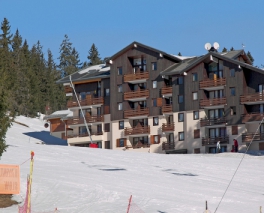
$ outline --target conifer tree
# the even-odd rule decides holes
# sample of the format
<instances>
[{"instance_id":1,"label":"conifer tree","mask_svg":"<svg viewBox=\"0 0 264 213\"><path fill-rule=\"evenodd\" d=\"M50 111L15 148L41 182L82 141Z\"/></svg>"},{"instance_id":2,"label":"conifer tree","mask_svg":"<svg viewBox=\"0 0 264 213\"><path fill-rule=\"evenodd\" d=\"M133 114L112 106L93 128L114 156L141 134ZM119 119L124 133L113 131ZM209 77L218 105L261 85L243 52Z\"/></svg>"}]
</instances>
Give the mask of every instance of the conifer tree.
<instances>
[{"instance_id":1,"label":"conifer tree","mask_svg":"<svg viewBox=\"0 0 264 213\"><path fill-rule=\"evenodd\" d=\"M97 65L103 63L103 62L99 56L100 55L94 43L93 43L88 53L89 55L87 57L89 60L89 64L92 65Z\"/></svg>"},{"instance_id":2,"label":"conifer tree","mask_svg":"<svg viewBox=\"0 0 264 213\"><path fill-rule=\"evenodd\" d=\"M222 51L223 52L227 52L227 49L224 47Z\"/></svg>"},{"instance_id":3,"label":"conifer tree","mask_svg":"<svg viewBox=\"0 0 264 213\"><path fill-rule=\"evenodd\" d=\"M60 69L61 73L61 77L64 77L69 75L73 73L78 70L81 66L80 60L79 59L79 55L75 48L72 48L72 44L69 40L68 36L66 35L65 35L61 45L60 46L60 55L58 59L60 60L58 67Z\"/></svg>"},{"instance_id":4,"label":"conifer tree","mask_svg":"<svg viewBox=\"0 0 264 213\"><path fill-rule=\"evenodd\" d=\"M182 55L179 51L178 56L182 56Z\"/></svg>"},{"instance_id":5,"label":"conifer tree","mask_svg":"<svg viewBox=\"0 0 264 213\"><path fill-rule=\"evenodd\" d=\"M230 51L234 51L234 48L232 47L231 46Z\"/></svg>"},{"instance_id":6,"label":"conifer tree","mask_svg":"<svg viewBox=\"0 0 264 213\"><path fill-rule=\"evenodd\" d=\"M249 51L248 50L247 54L248 57L251 61L253 65L254 59Z\"/></svg>"}]
</instances>

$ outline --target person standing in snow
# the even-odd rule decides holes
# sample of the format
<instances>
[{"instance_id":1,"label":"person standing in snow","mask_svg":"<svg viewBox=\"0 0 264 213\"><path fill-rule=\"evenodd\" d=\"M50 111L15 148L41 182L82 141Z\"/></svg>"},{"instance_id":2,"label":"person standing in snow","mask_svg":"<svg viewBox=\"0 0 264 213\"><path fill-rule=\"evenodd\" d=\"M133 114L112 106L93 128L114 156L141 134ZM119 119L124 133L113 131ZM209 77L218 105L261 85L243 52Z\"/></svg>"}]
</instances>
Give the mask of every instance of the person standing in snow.
<instances>
[{"instance_id":1,"label":"person standing in snow","mask_svg":"<svg viewBox=\"0 0 264 213\"><path fill-rule=\"evenodd\" d=\"M220 141L218 141L217 144L217 153L220 153L221 148L220 143Z\"/></svg>"},{"instance_id":2,"label":"person standing in snow","mask_svg":"<svg viewBox=\"0 0 264 213\"><path fill-rule=\"evenodd\" d=\"M238 152L238 143L236 139L233 139L234 143L235 152Z\"/></svg>"}]
</instances>

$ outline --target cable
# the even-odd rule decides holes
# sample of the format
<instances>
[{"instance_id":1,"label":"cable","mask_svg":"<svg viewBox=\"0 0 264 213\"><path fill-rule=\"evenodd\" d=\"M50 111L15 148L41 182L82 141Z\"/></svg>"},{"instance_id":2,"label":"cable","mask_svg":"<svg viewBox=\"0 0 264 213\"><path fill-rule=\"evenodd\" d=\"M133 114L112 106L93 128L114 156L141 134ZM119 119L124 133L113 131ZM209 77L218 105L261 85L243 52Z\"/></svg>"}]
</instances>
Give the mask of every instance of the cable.
<instances>
[{"instance_id":1,"label":"cable","mask_svg":"<svg viewBox=\"0 0 264 213\"><path fill-rule=\"evenodd\" d=\"M245 152L243 155L243 156L236 170L235 171L235 172L232 177L222 197L217 207L214 212L215 213L217 212L218 208L220 205L230 185L232 181L238 170L240 165L241 165L243 158L244 160L245 155L247 152L250 146L251 145L253 140L254 140L255 136L264 120L264 116L258 127L252 138L250 143Z\"/></svg>"}]
</instances>

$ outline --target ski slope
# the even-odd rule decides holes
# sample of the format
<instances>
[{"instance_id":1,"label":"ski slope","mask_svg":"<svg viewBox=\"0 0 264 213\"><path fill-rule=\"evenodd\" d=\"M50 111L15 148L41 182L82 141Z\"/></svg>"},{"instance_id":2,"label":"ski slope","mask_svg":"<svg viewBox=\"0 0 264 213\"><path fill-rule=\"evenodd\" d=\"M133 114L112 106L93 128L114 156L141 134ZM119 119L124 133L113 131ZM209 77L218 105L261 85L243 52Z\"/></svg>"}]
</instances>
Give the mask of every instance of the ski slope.
<instances>
[{"instance_id":1,"label":"ski slope","mask_svg":"<svg viewBox=\"0 0 264 213\"><path fill-rule=\"evenodd\" d=\"M241 153L203 154L175 155L167 155L147 153L108 150L52 145L43 145L42 142L59 143L56 139L41 137L42 134L46 134L43 121L37 118L33 119L19 116L16 120L29 126L28 127L15 123L8 131L6 140L9 147L2 157L0 164L20 164L29 158L31 149L35 152L32 191L32 212L48 212L54 210L56 206L61 213L126 213L129 196L133 194L133 201L146 213L203 213L205 209L205 203L207 199L209 211L214 212L222 196L242 157ZM264 156L246 155L217 212L222 213L258 213L260 206L264 206ZM22 202L26 192L26 179L29 172L29 161L21 165L21 195L15 195L14 199ZM17 205L0 210L1 213L17 213Z\"/></svg>"}]
</instances>

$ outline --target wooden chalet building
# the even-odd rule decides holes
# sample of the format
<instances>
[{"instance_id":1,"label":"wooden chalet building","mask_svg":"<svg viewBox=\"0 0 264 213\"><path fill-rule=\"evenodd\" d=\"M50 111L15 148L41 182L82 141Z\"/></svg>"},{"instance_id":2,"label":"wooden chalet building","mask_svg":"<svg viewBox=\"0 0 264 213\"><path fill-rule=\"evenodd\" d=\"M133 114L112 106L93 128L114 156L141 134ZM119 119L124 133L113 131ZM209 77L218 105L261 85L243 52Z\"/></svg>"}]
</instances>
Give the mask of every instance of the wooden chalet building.
<instances>
[{"instance_id":1,"label":"wooden chalet building","mask_svg":"<svg viewBox=\"0 0 264 213\"><path fill-rule=\"evenodd\" d=\"M76 92L85 114L93 140L101 148L105 148L158 153L216 153L216 143L220 140L222 152L231 151L234 138L238 140L239 145L246 144L250 142L259 124L263 120L264 88L264 71L253 66L243 50L232 51L224 53L219 53L213 48L204 55L199 57L183 57L172 55L137 42L133 42L109 58L106 65L98 65L81 70L72 75L72 79ZM68 107L73 113L73 118L67 120L68 127L73 129L73 135L67 135L69 145L89 146L90 142L77 101L69 84L69 75L56 83L64 83L66 94L72 95L72 100L68 102ZM264 150L264 125L262 124L251 146L251 150Z\"/></svg>"}]
</instances>

